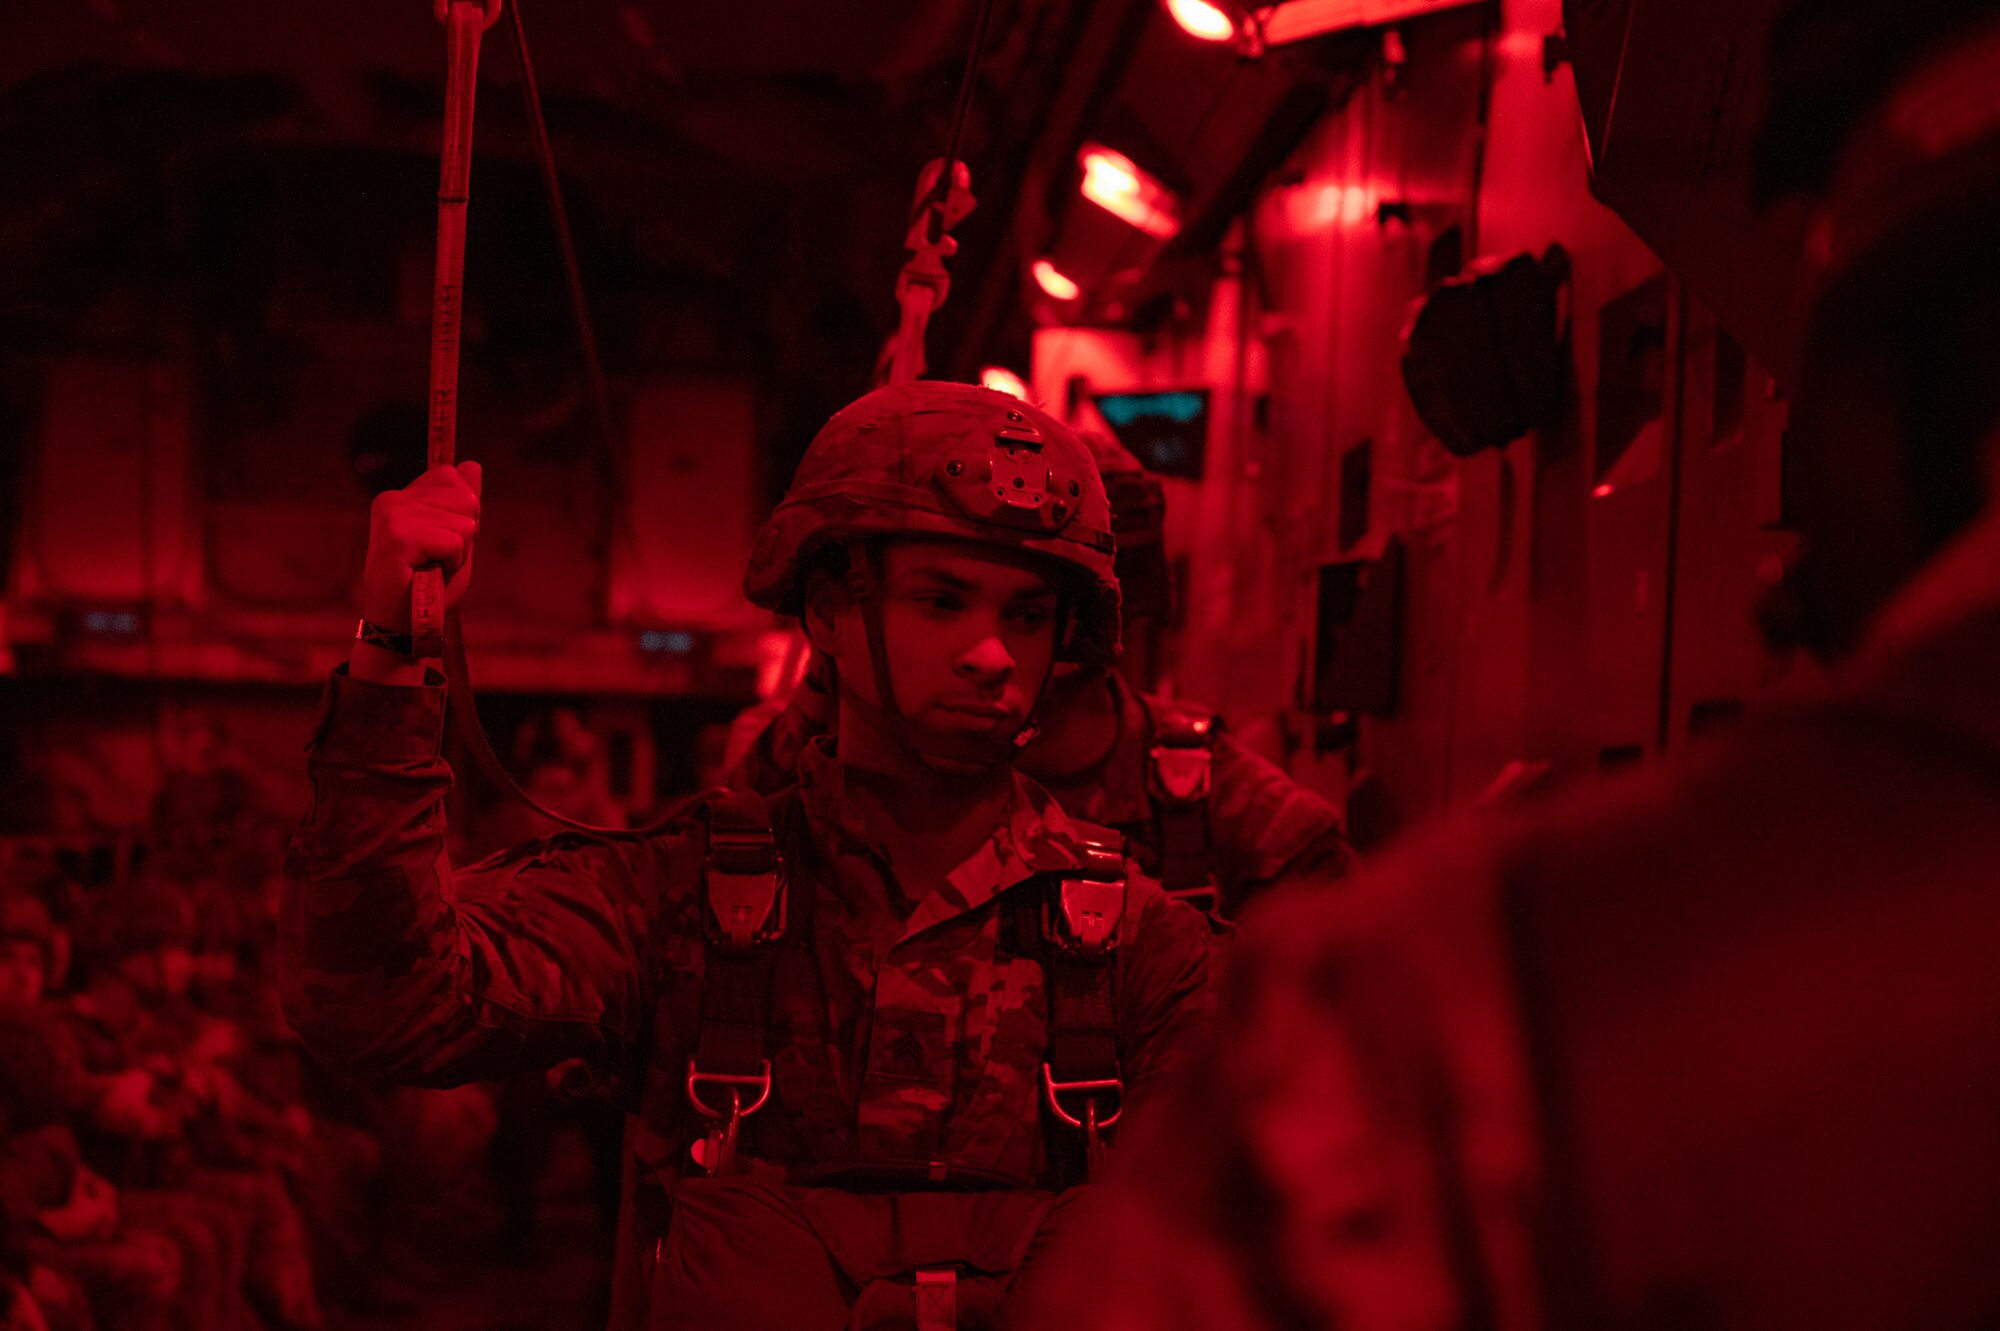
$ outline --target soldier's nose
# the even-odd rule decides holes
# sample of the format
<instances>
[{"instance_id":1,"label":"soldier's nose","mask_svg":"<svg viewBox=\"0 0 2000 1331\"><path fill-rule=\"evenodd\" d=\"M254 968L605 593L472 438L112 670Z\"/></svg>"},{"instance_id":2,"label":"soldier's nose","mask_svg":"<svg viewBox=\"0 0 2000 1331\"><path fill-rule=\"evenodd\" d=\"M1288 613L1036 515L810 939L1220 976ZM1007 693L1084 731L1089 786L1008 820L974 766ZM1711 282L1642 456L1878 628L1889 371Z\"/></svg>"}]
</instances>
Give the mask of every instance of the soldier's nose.
<instances>
[{"instance_id":1,"label":"soldier's nose","mask_svg":"<svg viewBox=\"0 0 2000 1331\"><path fill-rule=\"evenodd\" d=\"M1001 682L1010 677L1015 664L1011 654L997 636L989 636L975 645L960 658L957 669L961 676L992 682Z\"/></svg>"}]
</instances>

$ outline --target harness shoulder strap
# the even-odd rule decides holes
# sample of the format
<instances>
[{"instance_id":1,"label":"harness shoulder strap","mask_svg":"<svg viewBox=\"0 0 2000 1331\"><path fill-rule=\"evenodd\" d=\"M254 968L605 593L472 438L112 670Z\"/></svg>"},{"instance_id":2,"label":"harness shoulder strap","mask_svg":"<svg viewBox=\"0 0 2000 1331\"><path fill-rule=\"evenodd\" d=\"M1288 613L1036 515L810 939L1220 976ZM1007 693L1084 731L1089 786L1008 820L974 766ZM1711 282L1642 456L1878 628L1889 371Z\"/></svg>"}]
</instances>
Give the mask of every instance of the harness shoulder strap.
<instances>
[{"instance_id":1,"label":"harness shoulder strap","mask_svg":"<svg viewBox=\"0 0 2000 1331\"><path fill-rule=\"evenodd\" d=\"M1108 1132L1122 1114L1123 1090L1116 1009L1115 954L1125 909L1127 870L1120 837L1115 831L1077 822L1084 841L1084 864L1074 872L1050 874L1013 893L1013 930L1020 950L1042 962L1048 1007L1048 1043L1041 1078L1049 1131L1049 1155L1064 1183L1086 1180L1102 1174Z\"/></svg>"},{"instance_id":2,"label":"harness shoulder strap","mask_svg":"<svg viewBox=\"0 0 2000 1331\"><path fill-rule=\"evenodd\" d=\"M733 1173L741 1121L764 1109L772 1090L769 1050L776 943L797 924L768 807L758 794L728 791L705 800L698 814L703 850L699 861L704 960L698 1037L686 1071L685 1089L689 1105L709 1126L699 1149L700 1164L711 1174Z\"/></svg>"},{"instance_id":3,"label":"harness shoulder strap","mask_svg":"<svg viewBox=\"0 0 2000 1331\"><path fill-rule=\"evenodd\" d=\"M1209 801L1212 791L1213 743L1222 723L1212 710L1180 700L1162 699L1143 694L1139 696L1149 721L1147 791L1159 828L1161 881L1168 895L1212 914L1219 905Z\"/></svg>"}]
</instances>

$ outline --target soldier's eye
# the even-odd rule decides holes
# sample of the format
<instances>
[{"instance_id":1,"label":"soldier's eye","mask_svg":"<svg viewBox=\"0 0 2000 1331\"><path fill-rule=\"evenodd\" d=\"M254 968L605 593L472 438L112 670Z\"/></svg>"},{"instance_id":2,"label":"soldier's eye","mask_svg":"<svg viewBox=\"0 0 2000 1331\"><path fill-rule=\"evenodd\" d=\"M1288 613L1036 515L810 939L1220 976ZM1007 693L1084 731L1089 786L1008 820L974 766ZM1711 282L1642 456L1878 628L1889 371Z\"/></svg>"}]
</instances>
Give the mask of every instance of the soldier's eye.
<instances>
[{"instance_id":1,"label":"soldier's eye","mask_svg":"<svg viewBox=\"0 0 2000 1331\"><path fill-rule=\"evenodd\" d=\"M1041 628L1051 621L1052 613L1046 608L1038 606L1025 606L1014 609L1010 614L1010 618L1022 628L1033 630Z\"/></svg>"}]
</instances>

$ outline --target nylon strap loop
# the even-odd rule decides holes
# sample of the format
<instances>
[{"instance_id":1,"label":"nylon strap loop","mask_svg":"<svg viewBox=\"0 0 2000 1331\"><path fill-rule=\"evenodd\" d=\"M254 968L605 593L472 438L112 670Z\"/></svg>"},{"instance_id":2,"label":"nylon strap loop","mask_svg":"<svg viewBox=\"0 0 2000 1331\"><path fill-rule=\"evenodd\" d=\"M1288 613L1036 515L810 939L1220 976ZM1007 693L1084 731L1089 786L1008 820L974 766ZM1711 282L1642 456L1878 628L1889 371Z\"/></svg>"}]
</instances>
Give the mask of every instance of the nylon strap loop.
<instances>
[{"instance_id":1,"label":"nylon strap loop","mask_svg":"<svg viewBox=\"0 0 2000 1331\"><path fill-rule=\"evenodd\" d=\"M1213 714L1177 704L1147 699L1144 703L1152 729L1146 789L1157 819L1161 846L1161 886L1171 895L1212 913L1220 904L1215 878L1213 838L1209 806L1216 720Z\"/></svg>"},{"instance_id":2,"label":"nylon strap loop","mask_svg":"<svg viewBox=\"0 0 2000 1331\"><path fill-rule=\"evenodd\" d=\"M693 1110L718 1124L708 1133L702 1164L713 1174L729 1173L734 1167L740 1122L764 1108L772 1088L769 1050L778 936L761 931L747 947L719 937L712 926L704 931L704 968L698 1037L688 1068L686 1090ZM779 873L782 868L768 811L758 796L732 793L714 797L703 804L701 821L706 825L703 911L715 910L713 874ZM783 921L785 887L780 877L772 912Z\"/></svg>"},{"instance_id":3,"label":"nylon strap loop","mask_svg":"<svg viewBox=\"0 0 2000 1331\"><path fill-rule=\"evenodd\" d=\"M438 224L433 293L427 457L429 467L454 465L463 300L463 272L480 36L500 17L504 0L436 0L435 11L447 30L447 73L438 198ZM411 586L412 649L420 659L439 659L446 682L453 724L474 767L497 789L555 824L602 839L645 839L683 815L688 803L675 804L652 823L635 829L600 827L565 815L530 797L506 770L479 722L457 611L446 611L442 569L417 569ZM565 256L565 274L571 285L572 307L588 365L601 428L609 428L603 381L581 289L538 99L532 93L532 65L517 14L514 32L530 94L529 106Z\"/></svg>"},{"instance_id":4,"label":"nylon strap loop","mask_svg":"<svg viewBox=\"0 0 2000 1331\"><path fill-rule=\"evenodd\" d=\"M441 151L432 312L427 444L427 465L432 468L454 464L463 294L463 274L472 140L480 42L484 30L498 15L501 0L439 0L447 34L447 75ZM419 658L433 659L445 656L446 621L443 570L433 567L416 571L411 596L412 649Z\"/></svg>"},{"instance_id":5,"label":"nylon strap loop","mask_svg":"<svg viewBox=\"0 0 2000 1331\"><path fill-rule=\"evenodd\" d=\"M1092 954L1071 949L1052 940L1048 920L1061 908L1062 875L1051 875L1011 892L1011 932L1016 949L1041 961L1048 1008L1048 1045L1041 1078L1051 1161L1064 1184L1088 1180L1097 1173L1103 1133L1122 1113L1123 1090L1116 1005L1115 946ZM1103 882L1109 873L1122 881L1126 865L1115 833L1084 827L1089 865L1067 876Z\"/></svg>"}]
</instances>

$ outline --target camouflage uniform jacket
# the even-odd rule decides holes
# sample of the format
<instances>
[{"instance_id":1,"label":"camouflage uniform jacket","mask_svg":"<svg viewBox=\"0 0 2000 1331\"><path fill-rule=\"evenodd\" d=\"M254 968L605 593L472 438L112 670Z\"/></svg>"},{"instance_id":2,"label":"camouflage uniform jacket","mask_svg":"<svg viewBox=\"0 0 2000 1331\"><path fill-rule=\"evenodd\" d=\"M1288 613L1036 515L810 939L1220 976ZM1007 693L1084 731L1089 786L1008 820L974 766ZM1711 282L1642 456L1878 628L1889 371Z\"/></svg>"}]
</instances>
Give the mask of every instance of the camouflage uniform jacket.
<instances>
[{"instance_id":1,"label":"camouflage uniform jacket","mask_svg":"<svg viewBox=\"0 0 2000 1331\"><path fill-rule=\"evenodd\" d=\"M582 1059L601 1080L643 1084L641 1114L659 1143L674 1143L687 1059L697 1035L703 953L695 876L669 861L689 843L673 836L610 843L562 835L455 870L444 855L443 799L451 774L440 756L442 689L374 685L335 673L310 755L313 801L290 855L283 921L284 997L290 1019L320 1057L364 1077L443 1085ZM1082 863L1077 826L1034 783L1018 776L1008 811L989 839L936 890L909 903L842 791L844 768L822 747L801 762L802 786L771 803L792 890L813 892L813 938L778 963L773 1006L775 1095L746 1136L746 1155L782 1167L942 1160L1029 1181L1045 1172L1038 1080L1046 1038L1042 965L1010 948L1003 894ZM1133 1111L1195 1040L1208 962L1200 917L1133 875L1115 963L1122 1066ZM666 1157L643 1162L669 1178L682 1161Z\"/></svg>"},{"instance_id":2,"label":"camouflage uniform jacket","mask_svg":"<svg viewBox=\"0 0 2000 1331\"><path fill-rule=\"evenodd\" d=\"M1222 731L1214 736L1207 818L1213 867L1224 915L1233 915L1246 901L1278 883L1326 882L1347 876L1355 864L1337 808ZM1129 852L1149 875L1162 875L1163 838L1160 814L1147 788L1156 713L1174 704L1139 694L1115 671L1107 677L1120 713L1118 737L1102 761L1062 778L1043 776L1044 786L1071 815L1120 831ZM773 792L792 783L801 752L821 728L810 710L793 706L778 714L733 768L728 779L736 788Z\"/></svg>"}]
</instances>

